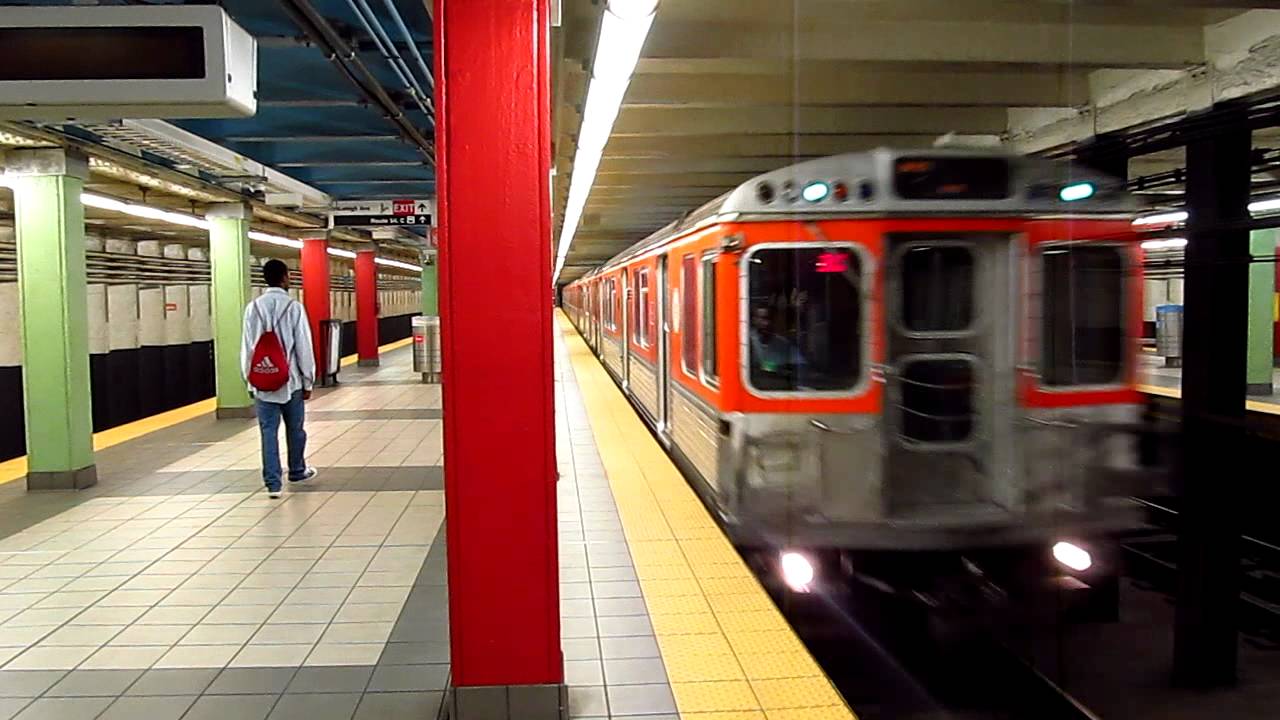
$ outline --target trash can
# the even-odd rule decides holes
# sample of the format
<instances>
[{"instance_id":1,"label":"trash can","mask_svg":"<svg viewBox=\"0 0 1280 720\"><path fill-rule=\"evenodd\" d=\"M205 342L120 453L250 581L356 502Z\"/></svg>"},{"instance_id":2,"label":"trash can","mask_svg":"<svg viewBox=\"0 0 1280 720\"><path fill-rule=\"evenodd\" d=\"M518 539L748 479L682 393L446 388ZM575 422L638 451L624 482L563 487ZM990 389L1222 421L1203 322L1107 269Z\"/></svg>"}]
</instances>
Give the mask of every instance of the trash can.
<instances>
[{"instance_id":1,"label":"trash can","mask_svg":"<svg viewBox=\"0 0 1280 720\"><path fill-rule=\"evenodd\" d=\"M318 369L320 377L317 384L321 387L328 387L338 384L338 375L340 368L341 320L323 320L319 324L320 337L315 339L318 350L317 357L320 365Z\"/></svg>"},{"instance_id":2,"label":"trash can","mask_svg":"<svg viewBox=\"0 0 1280 720\"><path fill-rule=\"evenodd\" d=\"M1165 358L1165 367L1181 367L1181 353L1183 317L1183 306L1174 304L1156 306L1156 344L1157 354Z\"/></svg>"},{"instance_id":3,"label":"trash can","mask_svg":"<svg viewBox=\"0 0 1280 720\"><path fill-rule=\"evenodd\" d=\"M440 344L439 316L416 316L412 318L413 340L413 371L421 374L424 383L440 383L442 368L442 358Z\"/></svg>"}]
</instances>

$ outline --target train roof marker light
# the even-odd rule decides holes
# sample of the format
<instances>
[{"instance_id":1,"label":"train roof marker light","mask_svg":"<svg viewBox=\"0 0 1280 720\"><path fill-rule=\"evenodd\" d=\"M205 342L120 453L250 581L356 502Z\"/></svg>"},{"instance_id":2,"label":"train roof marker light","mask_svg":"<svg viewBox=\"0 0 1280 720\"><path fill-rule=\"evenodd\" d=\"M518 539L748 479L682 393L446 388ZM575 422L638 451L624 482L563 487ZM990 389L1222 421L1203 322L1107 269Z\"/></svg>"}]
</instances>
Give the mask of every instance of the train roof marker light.
<instances>
[{"instance_id":1,"label":"train roof marker light","mask_svg":"<svg viewBox=\"0 0 1280 720\"><path fill-rule=\"evenodd\" d=\"M579 134L552 281L554 286L562 270L570 247L579 224L604 151L656 12L658 0L610 0L602 17Z\"/></svg>"},{"instance_id":2,"label":"train roof marker light","mask_svg":"<svg viewBox=\"0 0 1280 720\"><path fill-rule=\"evenodd\" d=\"M802 197L807 201L812 203L816 203L825 199L829 196L831 191L830 187L827 183L820 181L812 181L804 186L801 192Z\"/></svg>"},{"instance_id":3,"label":"train roof marker light","mask_svg":"<svg viewBox=\"0 0 1280 720\"><path fill-rule=\"evenodd\" d=\"M1093 196L1097 190L1092 182L1076 182L1062 187L1059 191L1059 199L1064 202L1073 202L1087 199Z\"/></svg>"}]
</instances>

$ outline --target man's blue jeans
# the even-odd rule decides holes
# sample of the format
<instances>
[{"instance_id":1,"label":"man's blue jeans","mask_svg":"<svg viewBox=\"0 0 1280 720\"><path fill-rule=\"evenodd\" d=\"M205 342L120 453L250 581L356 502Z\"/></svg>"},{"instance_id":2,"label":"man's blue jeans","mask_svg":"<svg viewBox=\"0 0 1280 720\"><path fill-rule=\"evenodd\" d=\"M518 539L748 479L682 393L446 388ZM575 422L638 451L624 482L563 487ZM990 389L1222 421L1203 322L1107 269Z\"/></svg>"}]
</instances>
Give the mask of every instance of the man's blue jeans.
<instances>
[{"instance_id":1,"label":"man's blue jeans","mask_svg":"<svg viewBox=\"0 0 1280 720\"><path fill-rule=\"evenodd\" d=\"M303 478L306 472L305 449L307 436L304 426L304 409L303 390L293 392L289 402L277 403L259 400L254 401L261 434L263 477L267 490L279 491L282 485L278 438L278 429L282 415L285 423L288 454L289 478L294 481Z\"/></svg>"}]
</instances>

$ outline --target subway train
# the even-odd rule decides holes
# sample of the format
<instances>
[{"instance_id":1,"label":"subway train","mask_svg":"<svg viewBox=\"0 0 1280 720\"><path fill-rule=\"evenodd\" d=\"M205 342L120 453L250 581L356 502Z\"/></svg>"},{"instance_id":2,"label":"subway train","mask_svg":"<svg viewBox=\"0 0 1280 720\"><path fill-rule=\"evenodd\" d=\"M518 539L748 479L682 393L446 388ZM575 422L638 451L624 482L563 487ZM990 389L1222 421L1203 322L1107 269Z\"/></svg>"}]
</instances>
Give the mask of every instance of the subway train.
<instances>
[{"instance_id":1,"label":"subway train","mask_svg":"<svg viewBox=\"0 0 1280 720\"><path fill-rule=\"evenodd\" d=\"M1072 591L1071 597L1110 614L1118 591L1114 534L1141 525L1140 512L1129 499L1154 481L1137 463L1140 398L1134 382L1143 311L1140 237L1130 225L1138 204L1119 181L1072 164L982 150L938 148L906 151L883 149L806 161L756 177L664 227L562 289L561 304L576 327L742 552L785 597L871 588L938 607L1005 602L1016 593Z\"/></svg>"}]
</instances>

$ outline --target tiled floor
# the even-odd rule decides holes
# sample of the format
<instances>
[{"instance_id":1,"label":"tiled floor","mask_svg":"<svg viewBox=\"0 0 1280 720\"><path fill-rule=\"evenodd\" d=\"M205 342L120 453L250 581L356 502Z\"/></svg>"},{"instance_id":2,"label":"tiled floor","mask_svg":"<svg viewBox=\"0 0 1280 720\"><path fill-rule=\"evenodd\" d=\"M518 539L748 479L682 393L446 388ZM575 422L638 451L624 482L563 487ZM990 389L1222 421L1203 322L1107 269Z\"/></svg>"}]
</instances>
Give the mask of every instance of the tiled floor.
<instances>
[{"instance_id":1,"label":"tiled floor","mask_svg":"<svg viewBox=\"0 0 1280 720\"><path fill-rule=\"evenodd\" d=\"M447 591L445 586L439 388L422 385L409 370L407 349L390 354L382 368L343 370L344 387L324 393L308 405L309 460L323 470L314 485L292 489L283 500L270 501L260 489L257 430L252 421L194 420L99 453L99 486L77 494L24 494L19 481L0 489L0 720L144 717L153 720L303 718L310 720L436 716L448 675Z\"/></svg>"}]
</instances>

